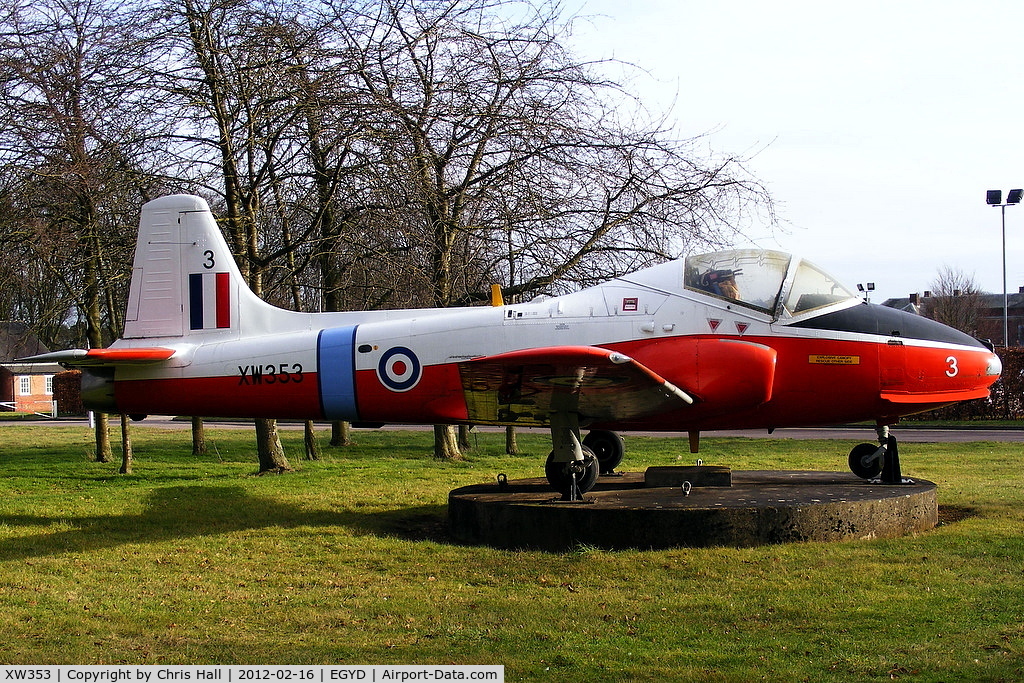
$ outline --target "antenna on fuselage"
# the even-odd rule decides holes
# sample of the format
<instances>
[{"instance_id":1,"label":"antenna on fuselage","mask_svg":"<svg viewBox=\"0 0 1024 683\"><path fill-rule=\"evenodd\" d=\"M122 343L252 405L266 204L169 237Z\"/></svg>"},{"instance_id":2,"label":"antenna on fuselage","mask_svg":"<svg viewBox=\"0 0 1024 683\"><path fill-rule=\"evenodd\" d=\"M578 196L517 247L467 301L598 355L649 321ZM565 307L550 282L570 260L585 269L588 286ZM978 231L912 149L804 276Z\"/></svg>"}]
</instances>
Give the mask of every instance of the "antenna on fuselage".
<instances>
[{"instance_id":1,"label":"antenna on fuselage","mask_svg":"<svg viewBox=\"0 0 1024 683\"><path fill-rule=\"evenodd\" d=\"M506 305L505 304L503 297L500 284L491 284L491 305L497 307Z\"/></svg>"}]
</instances>

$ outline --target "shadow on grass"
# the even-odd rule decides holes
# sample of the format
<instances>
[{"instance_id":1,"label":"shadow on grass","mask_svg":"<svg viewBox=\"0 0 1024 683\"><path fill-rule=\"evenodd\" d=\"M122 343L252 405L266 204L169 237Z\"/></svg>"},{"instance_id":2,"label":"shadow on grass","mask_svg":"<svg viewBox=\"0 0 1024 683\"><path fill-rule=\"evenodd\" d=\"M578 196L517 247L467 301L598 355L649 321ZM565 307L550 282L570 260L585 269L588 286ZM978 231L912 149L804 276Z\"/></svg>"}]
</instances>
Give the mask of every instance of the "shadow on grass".
<instances>
[{"instance_id":1,"label":"shadow on grass","mask_svg":"<svg viewBox=\"0 0 1024 683\"><path fill-rule=\"evenodd\" d=\"M26 559L109 548L131 543L151 543L261 529L309 527L316 528L343 527L357 534L458 545L448 532L445 505L425 505L375 512L308 510L267 497L253 496L244 487L234 486L199 487L178 486L159 489L147 496L142 513L137 515L75 516L0 516L0 523L10 527L60 527L55 530L0 540L0 559ZM947 526L977 515L977 510L967 507L939 506L939 526Z\"/></svg>"},{"instance_id":2,"label":"shadow on grass","mask_svg":"<svg viewBox=\"0 0 1024 683\"><path fill-rule=\"evenodd\" d=\"M408 540L449 543L444 505L420 506L375 513L364 513L349 511L307 510L270 498L253 496L240 486L163 488L148 495L143 513L138 515L84 516L0 516L0 523L10 527L29 526L59 526L60 530L4 539L0 539L0 557L7 559L26 559L70 552L82 552L114 547L129 543L144 543L215 535L239 531L275 528L316 527L345 527L359 534L402 538Z\"/></svg>"},{"instance_id":3,"label":"shadow on grass","mask_svg":"<svg viewBox=\"0 0 1024 683\"><path fill-rule=\"evenodd\" d=\"M938 526L946 526L960 522L969 518L977 516L979 514L977 510L971 507L951 505L938 505Z\"/></svg>"}]
</instances>

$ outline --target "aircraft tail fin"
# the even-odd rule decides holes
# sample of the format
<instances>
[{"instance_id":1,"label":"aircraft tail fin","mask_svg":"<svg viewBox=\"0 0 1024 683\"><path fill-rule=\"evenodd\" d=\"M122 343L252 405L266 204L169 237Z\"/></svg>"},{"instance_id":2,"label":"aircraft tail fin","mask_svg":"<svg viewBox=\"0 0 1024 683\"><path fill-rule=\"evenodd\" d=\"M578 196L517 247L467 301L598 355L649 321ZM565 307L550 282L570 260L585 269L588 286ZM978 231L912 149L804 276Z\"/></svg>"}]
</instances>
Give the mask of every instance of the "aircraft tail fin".
<instances>
[{"instance_id":1,"label":"aircraft tail fin","mask_svg":"<svg viewBox=\"0 0 1024 683\"><path fill-rule=\"evenodd\" d=\"M264 318L259 312L275 309L261 300L249 289L205 200L192 195L171 195L150 201L143 206L131 282L123 338L136 339L206 336L239 337L246 321Z\"/></svg>"}]
</instances>

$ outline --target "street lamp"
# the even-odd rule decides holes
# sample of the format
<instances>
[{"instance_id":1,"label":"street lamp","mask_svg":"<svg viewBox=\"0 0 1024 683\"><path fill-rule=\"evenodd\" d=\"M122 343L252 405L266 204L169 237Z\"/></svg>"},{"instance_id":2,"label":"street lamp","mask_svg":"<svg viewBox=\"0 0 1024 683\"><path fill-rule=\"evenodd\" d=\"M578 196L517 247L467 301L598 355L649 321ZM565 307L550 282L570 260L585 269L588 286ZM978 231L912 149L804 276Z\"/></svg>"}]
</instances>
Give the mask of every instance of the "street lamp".
<instances>
[{"instance_id":1,"label":"street lamp","mask_svg":"<svg viewBox=\"0 0 1024 683\"><path fill-rule=\"evenodd\" d=\"M1001 207L1002 229L1002 268L1003 290L1003 335L1004 347L1008 347L1008 301L1007 288L1006 265L1005 208L1009 205L1015 205L1020 203L1024 194L1024 189L1011 189L1007 195L1005 204L1002 202L1002 190L988 190L986 194L986 202L991 206L997 206Z\"/></svg>"},{"instance_id":2,"label":"street lamp","mask_svg":"<svg viewBox=\"0 0 1024 683\"><path fill-rule=\"evenodd\" d=\"M864 297L865 302L870 302L870 292L875 291L875 283L870 282L865 285L861 283L858 283L857 286L858 291L862 293Z\"/></svg>"}]
</instances>

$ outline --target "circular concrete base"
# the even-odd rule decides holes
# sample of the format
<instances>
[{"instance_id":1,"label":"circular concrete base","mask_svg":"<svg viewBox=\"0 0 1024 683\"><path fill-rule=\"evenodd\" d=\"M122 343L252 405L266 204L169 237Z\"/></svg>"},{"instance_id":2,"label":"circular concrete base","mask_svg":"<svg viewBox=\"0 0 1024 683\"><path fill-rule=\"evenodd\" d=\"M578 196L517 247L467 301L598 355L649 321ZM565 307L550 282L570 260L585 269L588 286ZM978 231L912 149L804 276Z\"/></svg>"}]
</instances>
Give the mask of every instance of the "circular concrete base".
<instances>
[{"instance_id":1,"label":"circular concrete base","mask_svg":"<svg viewBox=\"0 0 1024 683\"><path fill-rule=\"evenodd\" d=\"M585 545L608 549L720 546L746 547L774 543L896 537L933 528L938 520L936 485L923 479L900 485L870 484L850 473L807 471L733 471L731 486L694 487L687 496L680 487L646 487L643 472L602 478L581 504L560 502L545 479L516 480L501 488L496 484L473 485L455 490L449 494L449 521L453 536L463 542L510 549L527 548L561 551Z\"/></svg>"}]
</instances>

